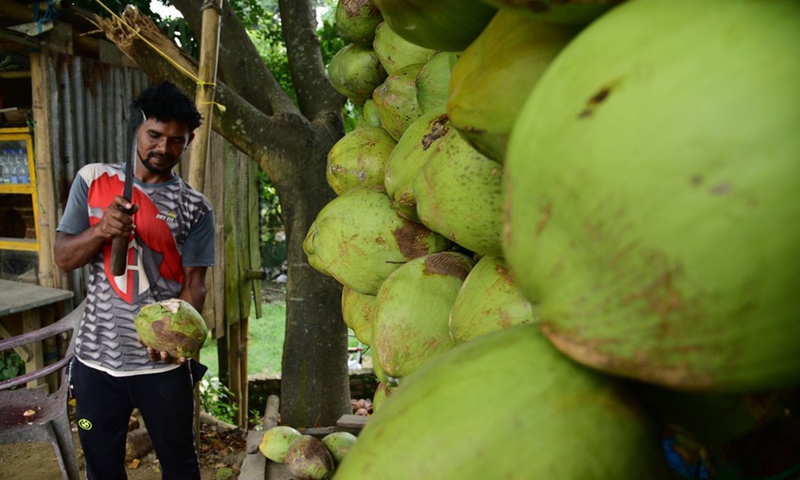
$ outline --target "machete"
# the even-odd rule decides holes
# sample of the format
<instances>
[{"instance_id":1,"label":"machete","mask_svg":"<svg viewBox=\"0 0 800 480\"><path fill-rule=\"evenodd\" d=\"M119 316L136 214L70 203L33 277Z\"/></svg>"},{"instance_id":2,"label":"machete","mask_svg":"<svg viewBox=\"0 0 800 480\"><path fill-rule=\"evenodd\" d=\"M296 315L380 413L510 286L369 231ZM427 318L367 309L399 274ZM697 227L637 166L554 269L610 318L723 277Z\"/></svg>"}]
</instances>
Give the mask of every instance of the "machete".
<instances>
[{"instance_id":1,"label":"machete","mask_svg":"<svg viewBox=\"0 0 800 480\"><path fill-rule=\"evenodd\" d=\"M140 125L146 120L144 114L141 110L137 109L132 111L128 121L126 135L127 144L131 148L130 152L126 159L124 170L125 175L124 184L122 195L129 203L132 199L133 185L135 163L137 162L137 132ZM110 271L112 275L117 276L123 275L126 271L129 236L115 236L112 241L112 245L110 263Z\"/></svg>"}]
</instances>

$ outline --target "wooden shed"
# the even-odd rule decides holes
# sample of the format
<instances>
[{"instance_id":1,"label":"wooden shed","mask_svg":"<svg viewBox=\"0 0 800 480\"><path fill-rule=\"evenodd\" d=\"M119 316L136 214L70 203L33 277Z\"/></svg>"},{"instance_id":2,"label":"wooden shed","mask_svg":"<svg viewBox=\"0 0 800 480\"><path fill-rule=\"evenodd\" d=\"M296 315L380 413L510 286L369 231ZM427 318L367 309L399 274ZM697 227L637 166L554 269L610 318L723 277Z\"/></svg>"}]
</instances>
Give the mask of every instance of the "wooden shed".
<instances>
[{"instance_id":1,"label":"wooden shed","mask_svg":"<svg viewBox=\"0 0 800 480\"><path fill-rule=\"evenodd\" d=\"M99 162L122 163L126 149L124 139L128 107L133 98L152 81L112 43L91 34L97 28L75 9L60 9L44 4L38 15L31 4L0 0L0 156L0 254L0 279L71 291L75 305L84 297L86 269L63 273L53 263L52 252L58 222L77 171L87 163ZM203 190L214 204L217 236L216 266L208 272L209 295L203 314L219 344L221 376L238 398L241 425L247 420L247 323L254 295L260 308L259 203L259 173L257 165L217 135L212 135ZM187 180L189 151L178 168ZM12 178L4 174L22 172Z\"/></svg>"}]
</instances>

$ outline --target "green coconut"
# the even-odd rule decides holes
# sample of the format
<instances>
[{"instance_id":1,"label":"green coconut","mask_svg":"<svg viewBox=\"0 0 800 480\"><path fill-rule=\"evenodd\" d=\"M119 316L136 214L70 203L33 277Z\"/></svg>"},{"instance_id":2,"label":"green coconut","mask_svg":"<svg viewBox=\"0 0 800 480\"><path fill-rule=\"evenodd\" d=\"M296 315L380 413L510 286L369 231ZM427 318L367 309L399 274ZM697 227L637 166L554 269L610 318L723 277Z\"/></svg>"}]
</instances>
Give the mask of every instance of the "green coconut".
<instances>
[{"instance_id":1,"label":"green coconut","mask_svg":"<svg viewBox=\"0 0 800 480\"><path fill-rule=\"evenodd\" d=\"M290 446L298 439L302 436L301 432L292 427L279 425L269 429L263 435L258 447L259 451L267 458L275 462L281 463L285 463L286 454Z\"/></svg>"},{"instance_id":2,"label":"green coconut","mask_svg":"<svg viewBox=\"0 0 800 480\"><path fill-rule=\"evenodd\" d=\"M373 320L372 345L373 357L377 356L380 364L388 380L387 384L392 387L422 365L441 353L453 347L448 325L449 313L463 282L474 263L469 257L457 252L441 252L411 260L399 268L386 279L377 295Z\"/></svg>"},{"instance_id":3,"label":"green coconut","mask_svg":"<svg viewBox=\"0 0 800 480\"><path fill-rule=\"evenodd\" d=\"M371 49L375 34L376 27L383 21L383 17L377 7L369 0L338 0L335 10L335 23L338 31L341 37L345 42L357 44Z\"/></svg>"},{"instance_id":4,"label":"green coconut","mask_svg":"<svg viewBox=\"0 0 800 480\"><path fill-rule=\"evenodd\" d=\"M463 50L480 34L495 13L497 9L477 0L372 0L381 11L385 21L396 33L413 44L432 49L456 52Z\"/></svg>"},{"instance_id":5,"label":"green coconut","mask_svg":"<svg viewBox=\"0 0 800 480\"><path fill-rule=\"evenodd\" d=\"M372 407L373 415L381 408L384 402L391 396L392 392L388 385L382 382L379 382L374 393L372 401Z\"/></svg>"},{"instance_id":6,"label":"green coconut","mask_svg":"<svg viewBox=\"0 0 800 480\"><path fill-rule=\"evenodd\" d=\"M461 132L477 150L495 161L503 163L509 135L519 112L531 91L554 58L574 38L577 28L547 24L511 9L501 9L481 34L463 53L453 67L447 102L448 115L453 126Z\"/></svg>"},{"instance_id":7,"label":"green coconut","mask_svg":"<svg viewBox=\"0 0 800 480\"><path fill-rule=\"evenodd\" d=\"M507 219L504 238L506 258L521 291L530 299L539 301L543 330L559 349L576 360L605 371L682 390L728 392L770 390L798 384L800 374L800 325L795 314L800 277L800 193L795 184L800 175L800 67L800 2L786 0L765 3L736 0L675 3L668 0L639 0L620 5L585 29L552 64L527 101L512 132L506 169Z\"/></svg>"},{"instance_id":8,"label":"green coconut","mask_svg":"<svg viewBox=\"0 0 800 480\"><path fill-rule=\"evenodd\" d=\"M382 23L375 29L375 37L372 47L377 57L387 73L391 75L402 68L414 64L427 62L436 52L435 50L422 47L409 42L397 34L386 23Z\"/></svg>"},{"instance_id":9,"label":"green coconut","mask_svg":"<svg viewBox=\"0 0 800 480\"><path fill-rule=\"evenodd\" d=\"M189 303L181 299L174 298L143 306L133 320L140 341L146 346L158 351L166 351L172 358L191 357L197 355L206 339L208 331L204 320L199 312Z\"/></svg>"},{"instance_id":10,"label":"green coconut","mask_svg":"<svg viewBox=\"0 0 800 480\"><path fill-rule=\"evenodd\" d=\"M342 431L337 431L324 436L321 441L331 455L336 465L340 464L354 444L356 443L357 437L350 432Z\"/></svg>"},{"instance_id":11,"label":"green coconut","mask_svg":"<svg viewBox=\"0 0 800 480\"><path fill-rule=\"evenodd\" d=\"M502 166L481 154L470 145L455 129L451 129L420 169L412 184L418 218L424 225L469 250L482 255L502 256L503 203L502 178Z\"/></svg>"},{"instance_id":12,"label":"green coconut","mask_svg":"<svg viewBox=\"0 0 800 480\"><path fill-rule=\"evenodd\" d=\"M335 90L355 103L360 105L372 97L373 90L386 79L387 74L375 53L371 48L353 44L349 44L337 52L331 60L327 70L328 78Z\"/></svg>"},{"instance_id":13,"label":"green coconut","mask_svg":"<svg viewBox=\"0 0 800 480\"><path fill-rule=\"evenodd\" d=\"M356 122L356 128L371 127L382 127L381 121L373 100L370 98L364 102L360 115Z\"/></svg>"},{"instance_id":14,"label":"green coconut","mask_svg":"<svg viewBox=\"0 0 800 480\"><path fill-rule=\"evenodd\" d=\"M389 75L383 83L374 89L372 97L383 127L395 140L399 140L410 124L422 115L417 99L416 80L418 73L425 64L419 63L406 66Z\"/></svg>"},{"instance_id":15,"label":"green coconut","mask_svg":"<svg viewBox=\"0 0 800 480\"><path fill-rule=\"evenodd\" d=\"M465 280L451 309L449 320L449 326L451 337L456 344L469 341L497 330L536 321L536 310L517 288L503 258L491 256L484 256L475 265Z\"/></svg>"},{"instance_id":16,"label":"green coconut","mask_svg":"<svg viewBox=\"0 0 800 480\"><path fill-rule=\"evenodd\" d=\"M371 352L372 367L375 375L379 382L384 384L388 386L391 381L392 387L396 387L399 383L397 378L389 378L382 368L379 361L378 357L374 353L374 348ZM373 402L373 412L375 407Z\"/></svg>"},{"instance_id":17,"label":"green coconut","mask_svg":"<svg viewBox=\"0 0 800 480\"><path fill-rule=\"evenodd\" d=\"M286 453L285 464L288 471L294 480L325 480L332 477L335 467L335 463L331 454L324 445L321 440L310 435L303 435L293 442Z\"/></svg>"},{"instance_id":18,"label":"green coconut","mask_svg":"<svg viewBox=\"0 0 800 480\"><path fill-rule=\"evenodd\" d=\"M335 480L378 478L385 480L431 479L444 480L530 479L588 480L638 480L670 478L663 472L667 469L655 431L639 406L628 397L616 380L577 365L556 351L543 336L536 325L522 325L501 330L455 347L433 359L410 376L403 383L370 419L334 476Z\"/></svg>"},{"instance_id":19,"label":"green coconut","mask_svg":"<svg viewBox=\"0 0 800 480\"><path fill-rule=\"evenodd\" d=\"M383 188L386 165L389 155L397 142L383 129L378 127L363 127L351 131L334 144L327 156L326 176L329 185L339 195L350 189L359 186L371 186Z\"/></svg>"},{"instance_id":20,"label":"green coconut","mask_svg":"<svg viewBox=\"0 0 800 480\"><path fill-rule=\"evenodd\" d=\"M343 320L348 327L352 329L357 339L365 345L371 345L372 325L372 321L374 317L375 303L376 297L372 295L361 294L345 286L342 291L341 303Z\"/></svg>"},{"instance_id":21,"label":"green coconut","mask_svg":"<svg viewBox=\"0 0 800 480\"><path fill-rule=\"evenodd\" d=\"M416 211L416 201L413 191L413 182L422 167L450 129L447 117L443 110L426 112L411 124L404 133L391 153L387 161L384 182L387 194L391 197L393 207L404 217L416 221L420 221Z\"/></svg>"},{"instance_id":22,"label":"green coconut","mask_svg":"<svg viewBox=\"0 0 800 480\"><path fill-rule=\"evenodd\" d=\"M369 187L356 187L335 198L320 211L304 239L303 249L311 266L317 270L336 279L341 284L363 294L375 295L386 277L404 263L412 259L444 250L451 244L448 240L419 224L400 217L392 208L388 197L383 191Z\"/></svg>"},{"instance_id":23,"label":"green coconut","mask_svg":"<svg viewBox=\"0 0 800 480\"><path fill-rule=\"evenodd\" d=\"M509 8L521 13L530 15L534 18L550 23L581 26L587 25L611 9L626 0L482 0L485 4L499 8Z\"/></svg>"},{"instance_id":24,"label":"green coconut","mask_svg":"<svg viewBox=\"0 0 800 480\"><path fill-rule=\"evenodd\" d=\"M448 96L448 88L452 69L459 55L458 53L446 52L438 52L421 68L416 80L417 98L418 103L423 113L425 113L436 110L442 110L446 108Z\"/></svg>"}]
</instances>

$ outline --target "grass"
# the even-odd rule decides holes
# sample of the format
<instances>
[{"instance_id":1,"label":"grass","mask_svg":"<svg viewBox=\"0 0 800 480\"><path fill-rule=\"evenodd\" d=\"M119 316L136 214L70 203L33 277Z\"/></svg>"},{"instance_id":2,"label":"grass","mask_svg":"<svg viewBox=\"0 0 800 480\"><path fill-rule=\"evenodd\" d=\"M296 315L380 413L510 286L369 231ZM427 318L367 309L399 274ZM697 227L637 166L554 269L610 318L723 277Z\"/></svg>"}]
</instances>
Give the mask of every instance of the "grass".
<instances>
[{"instance_id":1,"label":"grass","mask_svg":"<svg viewBox=\"0 0 800 480\"><path fill-rule=\"evenodd\" d=\"M285 333L285 324L286 308L284 303L262 303L263 314L262 318L256 318L254 306L251 310L249 325L248 354L248 375L267 373L280 374L283 345ZM209 339L201 350L200 357L201 362L209 368L209 374L213 377L219 374L217 340Z\"/></svg>"}]
</instances>

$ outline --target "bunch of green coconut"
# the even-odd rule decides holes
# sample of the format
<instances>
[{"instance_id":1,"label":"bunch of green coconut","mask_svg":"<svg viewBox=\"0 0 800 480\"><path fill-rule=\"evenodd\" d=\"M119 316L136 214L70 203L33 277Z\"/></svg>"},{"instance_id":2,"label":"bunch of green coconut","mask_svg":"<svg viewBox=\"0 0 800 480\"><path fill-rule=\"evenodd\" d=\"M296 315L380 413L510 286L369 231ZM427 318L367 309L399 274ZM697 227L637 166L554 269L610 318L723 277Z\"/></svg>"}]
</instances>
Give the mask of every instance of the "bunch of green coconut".
<instances>
[{"instance_id":1,"label":"bunch of green coconut","mask_svg":"<svg viewBox=\"0 0 800 480\"><path fill-rule=\"evenodd\" d=\"M735 470L749 478L775 477L794 464L749 462L727 447L767 425L779 430L789 424L797 441L797 389L800 384L800 326L795 299L800 289L800 135L800 3L793 0L750 1L746 0L339 0L336 17L341 36L351 42L332 59L328 72L332 85L362 109L358 125L332 148L327 167L328 182L337 195L319 214L303 245L311 266L341 283L343 320L370 349L379 387L373 400L374 413L334 477L338 480L367 478L461 480L494 478L625 479L675 478L677 465L707 469L713 479Z\"/></svg>"}]
</instances>

